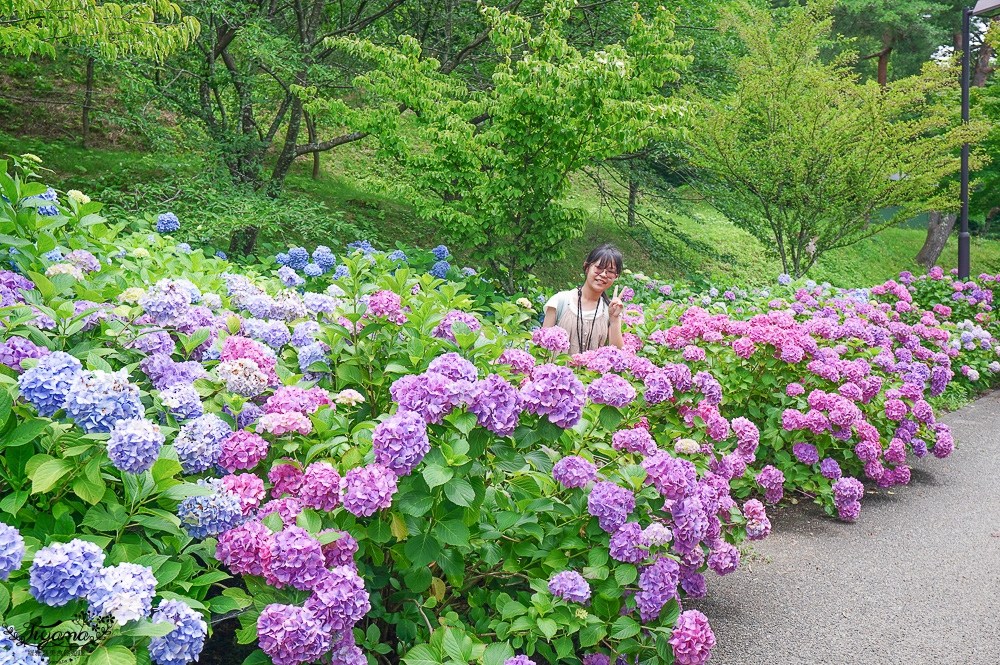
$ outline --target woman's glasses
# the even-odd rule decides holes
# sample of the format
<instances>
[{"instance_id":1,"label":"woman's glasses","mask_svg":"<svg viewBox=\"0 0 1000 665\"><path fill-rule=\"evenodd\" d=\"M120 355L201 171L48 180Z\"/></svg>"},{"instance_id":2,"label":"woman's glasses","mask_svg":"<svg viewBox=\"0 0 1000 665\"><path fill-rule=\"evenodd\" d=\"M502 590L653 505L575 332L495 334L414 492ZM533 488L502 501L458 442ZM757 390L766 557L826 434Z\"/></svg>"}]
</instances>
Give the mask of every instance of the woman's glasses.
<instances>
[{"instance_id":1,"label":"woman's glasses","mask_svg":"<svg viewBox=\"0 0 1000 665\"><path fill-rule=\"evenodd\" d=\"M614 269L610 268L601 269L595 266L595 276L604 275L612 279L616 279L619 275Z\"/></svg>"}]
</instances>

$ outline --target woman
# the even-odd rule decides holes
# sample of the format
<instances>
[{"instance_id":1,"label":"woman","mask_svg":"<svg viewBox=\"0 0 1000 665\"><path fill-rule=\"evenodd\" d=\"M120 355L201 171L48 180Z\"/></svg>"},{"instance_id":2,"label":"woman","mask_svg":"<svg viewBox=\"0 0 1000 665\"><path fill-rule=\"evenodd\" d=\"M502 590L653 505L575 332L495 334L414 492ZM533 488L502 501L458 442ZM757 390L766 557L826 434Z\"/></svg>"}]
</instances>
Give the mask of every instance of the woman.
<instances>
[{"instance_id":1,"label":"woman","mask_svg":"<svg viewBox=\"0 0 1000 665\"><path fill-rule=\"evenodd\" d=\"M570 337L570 353L580 353L612 344L622 349L624 343L621 328L621 316L624 308L616 286L613 297L609 298L606 292L622 272L623 254L612 244L604 244L590 252L584 263L585 280L583 285L556 294L546 303L543 327L559 326L568 332Z\"/></svg>"}]
</instances>

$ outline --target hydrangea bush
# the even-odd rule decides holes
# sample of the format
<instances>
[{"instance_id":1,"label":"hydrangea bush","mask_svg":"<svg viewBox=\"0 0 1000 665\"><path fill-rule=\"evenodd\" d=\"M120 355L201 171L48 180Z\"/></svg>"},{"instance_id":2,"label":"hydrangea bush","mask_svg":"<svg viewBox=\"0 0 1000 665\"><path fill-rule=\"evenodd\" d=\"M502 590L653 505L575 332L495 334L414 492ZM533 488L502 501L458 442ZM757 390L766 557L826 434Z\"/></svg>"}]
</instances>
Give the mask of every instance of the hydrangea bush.
<instances>
[{"instance_id":1,"label":"hydrangea bush","mask_svg":"<svg viewBox=\"0 0 1000 665\"><path fill-rule=\"evenodd\" d=\"M955 444L929 404L966 362L980 367L987 342L994 356L988 289L976 296L976 322L949 321L902 284L852 293L786 280L763 293L681 295L655 288L628 304L624 349L609 347L573 356L553 334L533 334L530 307L494 295L492 286L466 271L441 270L449 250L382 252L362 241L337 254L329 248L291 248L271 262L243 269L159 235L126 236L99 215L99 204L49 196L42 208L22 202L49 190L26 177L0 177L0 233L17 241L0 276L0 438L5 464L0 467L0 613L11 630L88 615L108 620L100 640L81 649L90 662L193 663L209 637L212 615L240 621L239 641L259 647L247 663L376 662L585 662L705 662L716 640L705 616L683 604L708 593L711 575L737 570L742 543L769 535L767 507L790 491L812 497L847 520L858 518L866 479L884 486L908 482L907 454L947 456ZM54 663L76 647L40 645Z\"/></svg>"}]
</instances>

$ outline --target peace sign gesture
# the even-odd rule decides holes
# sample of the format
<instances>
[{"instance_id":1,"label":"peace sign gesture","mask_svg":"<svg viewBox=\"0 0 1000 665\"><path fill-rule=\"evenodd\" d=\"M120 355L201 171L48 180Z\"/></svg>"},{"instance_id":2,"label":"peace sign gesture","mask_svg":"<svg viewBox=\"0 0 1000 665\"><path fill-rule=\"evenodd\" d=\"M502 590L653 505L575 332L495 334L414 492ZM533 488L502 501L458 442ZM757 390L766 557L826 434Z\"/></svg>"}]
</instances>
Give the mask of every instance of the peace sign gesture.
<instances>
[{"instance_id":1,"label":"peace sign gesture","mask_svg":"<svg viewBox=\"0 0 1000 665\"><path fill-rule=\"evenodd\" d=\"M614 293L609 306L609 318L614 321L620 319L624 309L624 304L619 297L619 286L616 284Z\"/></svg>"}]
</instances>

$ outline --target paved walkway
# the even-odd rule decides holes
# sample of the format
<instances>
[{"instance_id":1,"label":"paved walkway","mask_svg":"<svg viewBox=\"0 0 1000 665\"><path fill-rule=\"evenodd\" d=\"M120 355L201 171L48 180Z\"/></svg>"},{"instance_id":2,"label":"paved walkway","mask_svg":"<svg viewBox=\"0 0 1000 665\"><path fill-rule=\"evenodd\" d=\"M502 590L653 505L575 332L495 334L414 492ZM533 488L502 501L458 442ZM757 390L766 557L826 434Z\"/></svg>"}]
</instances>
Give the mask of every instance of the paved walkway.
<instances>
[{"instance_id":1,"label":"paved walkway","mask_svg":"<svg viewBox=\"0 0 1000 665\"><path fill-rule=\"evenodd\" d=\"M744 559L739 570L725 577L708 575L708 598L686 602L685 609L700 609L710 618L717 640L710 665L1000 665L1000 395L997 391L942 419L953 427L958 446L949 459L911 459L912 479L908 486L866 492L859 520L852 524L837 522L812 503L772 514L773 534L755 545L753 556Z\"/></svg>"}]
</instances>

